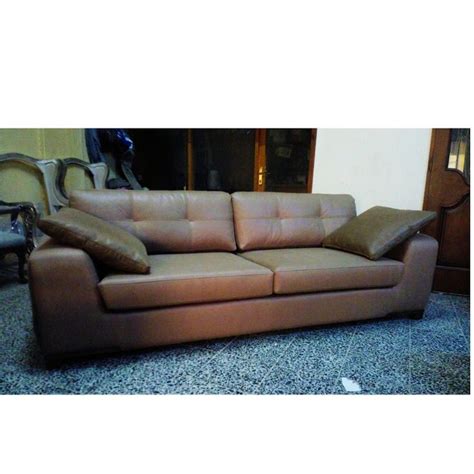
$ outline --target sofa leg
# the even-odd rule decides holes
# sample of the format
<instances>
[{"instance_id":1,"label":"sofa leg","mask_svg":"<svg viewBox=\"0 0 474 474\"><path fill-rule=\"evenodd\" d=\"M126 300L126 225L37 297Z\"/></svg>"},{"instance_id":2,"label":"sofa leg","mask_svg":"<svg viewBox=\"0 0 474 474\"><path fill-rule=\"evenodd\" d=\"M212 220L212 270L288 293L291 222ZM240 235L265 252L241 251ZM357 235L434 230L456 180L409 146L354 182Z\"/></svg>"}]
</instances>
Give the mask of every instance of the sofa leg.
<instances>
[{"instance_id":1,"label":"sofa leg","mask_svg":"<svg viewBox=\"0 0 474 474\"><path fill-rule=\"evenodd\" d=\"M424 310L418 310L416 311L412 311L407 314L410 319L415 320L420 320L423 318L424 314Z\"/></svg>"},{"instance_id":2,"label":"sofa leg","mask_svg":"<svg viewBox=\"0 0 474 474\"><path fill-rule=\"evenodd\" d=\"M43 361L44 359L46 369L49 370L53 370L58 369L60 368L62 364L62 360L60 357L54 356L43 356Z\"/></svg>"}]
</instances>

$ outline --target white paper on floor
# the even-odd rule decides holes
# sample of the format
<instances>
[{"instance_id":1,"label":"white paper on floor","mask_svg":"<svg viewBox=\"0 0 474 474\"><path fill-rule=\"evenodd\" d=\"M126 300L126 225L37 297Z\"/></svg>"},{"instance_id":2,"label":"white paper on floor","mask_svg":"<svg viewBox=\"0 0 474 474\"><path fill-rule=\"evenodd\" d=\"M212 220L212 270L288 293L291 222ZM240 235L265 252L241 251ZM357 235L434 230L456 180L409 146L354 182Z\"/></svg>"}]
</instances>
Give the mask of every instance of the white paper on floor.
<instances>
[{"instance_id":1,"label":"white paper on floor","mask_svg":"<svg viewBox=\"0 0 474 474\"><path fill-rule=\"evenodd\" d=\"M362 391L360 386L356 381L343 377L341 380L344 387L347 392L358 392Z\"/></svg>"}]
</instances>

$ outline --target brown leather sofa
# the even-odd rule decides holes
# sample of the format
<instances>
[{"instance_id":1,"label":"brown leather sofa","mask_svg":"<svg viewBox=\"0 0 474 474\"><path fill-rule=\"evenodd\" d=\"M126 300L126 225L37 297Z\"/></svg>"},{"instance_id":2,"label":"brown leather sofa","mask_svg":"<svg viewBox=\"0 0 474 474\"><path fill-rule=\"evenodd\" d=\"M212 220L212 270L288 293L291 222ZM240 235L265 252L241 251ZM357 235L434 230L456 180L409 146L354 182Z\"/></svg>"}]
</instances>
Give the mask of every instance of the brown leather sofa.
<instances>
[{"instance_id":1,"label":"brown leather sofa","mask_svg":"<svg viewBox=\"0 0 474 474\"><path fill-rule=\"evenodd\" d=\"M70 206L107 220L129 231L143 241L150 255L151 273L146 275L111 273L97 264L83 250L59 245L48 239L33 252L29 261L30 286L35 329L44 355L49 358L134 349L261 332L382 317L392 313L409 312L420 317L429 297L437 251L437 241L425 235L417 234L375 262L356 255L320 247L323 238L356 215L354 200L350 195L300 194L239 192L235 193L187 191L96 191L75 191L70 198Z\"/></svg>"}]
</instances>

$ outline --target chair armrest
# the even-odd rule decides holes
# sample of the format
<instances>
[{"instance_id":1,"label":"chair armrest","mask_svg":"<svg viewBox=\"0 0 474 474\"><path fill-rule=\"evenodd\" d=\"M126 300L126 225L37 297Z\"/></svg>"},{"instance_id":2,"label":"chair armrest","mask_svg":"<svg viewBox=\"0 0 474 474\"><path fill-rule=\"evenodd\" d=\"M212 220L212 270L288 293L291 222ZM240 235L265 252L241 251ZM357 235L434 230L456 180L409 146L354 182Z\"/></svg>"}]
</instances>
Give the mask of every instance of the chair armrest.
<instances>
[{"instance_id":1,"label":"chair armrest","mask_svg":"<svg viewBox=\"0 0 474 474\"><path fill-rule=\"evenodd\" d=\"M385 256L392 259L404 262L404 271L402 280L397 287L400 307L399 311L423 310L427 303L431 291L438 250L438 242L433 238L427 235L418 233L390 251Z\"/></svg>"},{"instance_id":2,"label":"chair armrest","mask_svg":"<svg viewBox=\"0 0 474 474\"><path fill-rule=\"evenodd\" d=\"M35 229L38 218L38 212L34 204L30 202L21 202L11 203L0 200L0 215L11 215L11 227L13 232L15 229L18 217L21 216L24 228L27 253L29 255L37 245Z\"/></svg>"}]
</instances>

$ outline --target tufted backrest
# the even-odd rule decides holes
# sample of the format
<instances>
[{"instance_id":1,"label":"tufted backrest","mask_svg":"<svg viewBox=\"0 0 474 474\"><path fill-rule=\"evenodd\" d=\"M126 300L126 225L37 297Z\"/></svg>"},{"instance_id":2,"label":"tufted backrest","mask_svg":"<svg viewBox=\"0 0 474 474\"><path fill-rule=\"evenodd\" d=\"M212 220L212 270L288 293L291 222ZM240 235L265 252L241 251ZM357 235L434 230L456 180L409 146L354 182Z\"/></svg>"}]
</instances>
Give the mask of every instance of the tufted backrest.
<instances>
[{"instance_id":1,"label":"tufted backrest","mask_svg":"<svg viewBox=\"0 0 474 474\"><path fill-rule=\"evenodd\" d=\"M236 248L233 225L231 199L229 194L222 192L192 191L139 191L117 190L93 190L89 191L75 191L70 195L69 206L91 214L115 224L131 233L143 241L149 253L213 251L234 251Z\"/></svg>"},{"instance_id":2,"label":"tufted backrest","mask_svg":"<svg viewBox=\"0 0 474 474\"><path fill-rule=\"evenodd\" d=\"M294 247L311 247L320 245L324 237L343 225L356 215L354 199L350 195L312 194L260 192L237 192L232 194L232 203L237 246L241 250Z\"/></svg>"}]
</instances>

